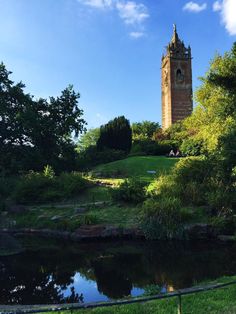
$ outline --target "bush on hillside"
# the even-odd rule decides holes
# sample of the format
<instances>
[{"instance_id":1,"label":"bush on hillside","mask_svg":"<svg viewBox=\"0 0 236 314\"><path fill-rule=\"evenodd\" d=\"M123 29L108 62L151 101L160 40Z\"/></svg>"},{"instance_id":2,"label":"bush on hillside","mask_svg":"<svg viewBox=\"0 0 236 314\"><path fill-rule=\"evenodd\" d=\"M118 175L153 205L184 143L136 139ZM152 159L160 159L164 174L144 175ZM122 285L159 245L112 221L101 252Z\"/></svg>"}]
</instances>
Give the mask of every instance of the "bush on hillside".
<instances>
[{"instance_id":1,"label":"bush on hillside","mask_svg":"<svg viewBox=\"0 0 236 314\"><path fill-rule=\"evenodd\" d=\"M119 150L109 149L105 149L101 151L98 151L96 146L90 146L84 151L79 153L78 156L77 160L78 168L82 171L87 170L97 165L110 162L123 159L127 157L127 153L123 151Z\"/></svg>"},{"instance_id":2,"label":"bush on hillside","mask_svg":"<svg viewBox=\"0 0 236 314\"><path fill-rule=\"evenodd\" d=\"M54 201L68 198L76 195L86 188L88 184L87 180L82 177L80 173L62 173L61 175L57 176L46 175L43 173L30 172L29 174L22 176L17 182L13 194L13 200L20 203L38 203L50 201Z\"/></svg>"},{"instance_id":3,"label":"bush on hillside","mask_svg":"<svg viewBox=\"0 0 236 314\"><path fill-rule=\"evenodd\" d=\"M147 189L148 194L152 196L159 196L163 198L167 197L174 197L179 199L183 204L190 205L202 205L206 204L207 194L209 187L209 179L212 174L212 166L209 161L203 158L197 157L190 157L182 159L177 163L173 169L171 174L166 175L162 175L151 183Z\"/></svg>"},{"instance_id":4,"label":"bush on hillside","mask_svg":"<svg viewBox=\"0 0 236 314\"><path fill-rule=\"evenodd\" d=\"M185 139L182 143L180 147L180 152L181 150L182 154L189 156L199 156L202 152L203 148L202 145L203 145L202 141L198 140L193 137L192 137Z\"/></svg>"},{"instance_id":5,"label":"bush on hillside","mask_svg":"<svg viewBox=\"0 0 236 314\"><path fill-rule=\"evenodd\" d=\"M171 142L169 141L158 142L150 140L137 140L133 142L131 150L130 155L154 155L158 156L167 155L170 151L172 148L176 148L177 147L173 146Z\"/></svg>"},{"instance_id":6,"label":"bush on hillside","mask_svg":"<svg viewBox=\"0 0 236 314\"><path fill-rule=\"evenodd\" d=\"M236 220L234 216L231 215L227 217L221 216L214 217L211 219L211 223L213 227L218 234L229 235L234 235L236 230Z\"/></svg>"},{"instance_id":7,"label":"bush on hillside","mask_svg":"<svg viewBox=\"0 0 236 314\"><path fill-rule=\"evenodd\" d=\"M114 188L111 192L112 198L116 201L121 201L129 203L135 203L135 204L143 202L146 196L145 185L143 182L135 178L130 178L132 179L127 179L118 186L118 188Z\"/></svg>"},{"instance_id":8,"label":"bush on hillside","mask_svg":"<svg viewBox=\"0 0 236 314\"><path fill-rule=\"evenodd\" d=\"M171 174L165 175L163 174L158 177L158 178L151 182L149 186L147 188L147 192L148 196L155 197L155 196L170 197L177 197L179 196L181 191L181 187L178 185L176 183L172 175Z\"/></svg>"},{"instance_id":9,"label":"bush on hillside","mask_svg":"<svg viewBox=\"0 0 236 314\"><path fill-rule=\"evenodd\" d=\"M130 152L131 147L132 143L132 130L129 121L124 116L120 116L110 121L106 124L101 126L100 129L100 135L97 142L97 147L99 151L102 151L108 149L121 150L126 152Z\"/></svg>"},{"instance_id":10,"label":"bush on hillside","mask_svg":"<svg viewBox=\"0 0 236 314\"><path fill-rule=\"evenodd\" d=\"M170 197L165 198L153 198L149 199L144 203L143 210L143 216L141 226L147 239L176 239L184 237L183 221L180 210L181 204L180 200L178 198Z\"/></svg>"}]
</instances>

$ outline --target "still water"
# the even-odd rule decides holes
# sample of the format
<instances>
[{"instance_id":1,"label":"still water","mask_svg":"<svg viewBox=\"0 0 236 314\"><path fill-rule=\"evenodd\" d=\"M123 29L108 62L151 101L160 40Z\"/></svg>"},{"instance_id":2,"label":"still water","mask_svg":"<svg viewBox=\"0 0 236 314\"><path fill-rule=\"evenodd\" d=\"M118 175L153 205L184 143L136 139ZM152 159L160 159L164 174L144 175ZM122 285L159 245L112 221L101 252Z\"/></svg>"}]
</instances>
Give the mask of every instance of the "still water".
<instances>
[{"instance_id":1,"label":"still water","mask_svg":"<svg viewBox=\"0 0 236 314\"><path fill-rule=\"evenodd\" d=\"M130 295L135 296L143 294L146 286L155 284L160 286L163 292L191 286L200 281L216 278L220 276L236 274L236 244L196 242L180 243L182 242L166 243L142 241L128 241L84 243L74 243L31 237L13 238L5 235L0 237L0 304L32 304L78 302L104 301L112 299L118 299Z\"/></svg>"}]
</instances>

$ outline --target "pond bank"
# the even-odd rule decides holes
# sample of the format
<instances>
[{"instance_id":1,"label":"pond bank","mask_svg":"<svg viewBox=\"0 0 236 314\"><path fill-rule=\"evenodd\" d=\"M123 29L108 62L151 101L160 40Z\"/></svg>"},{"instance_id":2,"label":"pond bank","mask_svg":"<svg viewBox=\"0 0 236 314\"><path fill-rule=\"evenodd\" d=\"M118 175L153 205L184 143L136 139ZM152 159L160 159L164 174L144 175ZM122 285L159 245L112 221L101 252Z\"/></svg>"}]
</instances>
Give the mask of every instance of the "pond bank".
<instances>
[{"instance_id":1,"label":"pond bank","mask_svg":"<svg viewBox=\"0 0 236 314\"><path fill-rule=\"evenodd\" d=\"M86 226L82 226L73 232L47 229L23 228L12 228L8 229L6 228L0 229L0 233L5 233L17 235L23 235L28 234L40 236L45 237L77 241L88 240L121 239L145 239L145 235L141 229L136 227L130 228L124 228L118 227L111 225L92 225L88 226L84 225ZM188 240L198 240L211 239L223 241L235 241L236 237L233 235L224 235L218 234L216 230L211 225L207 224L196 223L185 226L186 238Z\"/></svg>"}]
</instances>

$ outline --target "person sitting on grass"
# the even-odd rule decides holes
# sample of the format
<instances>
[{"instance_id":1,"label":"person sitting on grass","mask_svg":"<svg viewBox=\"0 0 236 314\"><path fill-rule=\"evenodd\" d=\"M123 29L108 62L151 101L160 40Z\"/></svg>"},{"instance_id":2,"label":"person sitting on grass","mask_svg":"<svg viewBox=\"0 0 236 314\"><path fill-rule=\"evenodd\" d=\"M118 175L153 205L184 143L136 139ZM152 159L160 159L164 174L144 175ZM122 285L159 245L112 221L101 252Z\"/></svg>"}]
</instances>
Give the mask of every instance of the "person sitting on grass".
<instances>
[{"instance_id":1,"label":"person sitting on grass","mask_svg":"<svg viewBox=\"0 0 236 314\"><path fill-rule=\"evenodd\" d=\"M172 148L169 154L169 157L175 157L175 154L173 149Z\"/></svg>"}]
</instances>

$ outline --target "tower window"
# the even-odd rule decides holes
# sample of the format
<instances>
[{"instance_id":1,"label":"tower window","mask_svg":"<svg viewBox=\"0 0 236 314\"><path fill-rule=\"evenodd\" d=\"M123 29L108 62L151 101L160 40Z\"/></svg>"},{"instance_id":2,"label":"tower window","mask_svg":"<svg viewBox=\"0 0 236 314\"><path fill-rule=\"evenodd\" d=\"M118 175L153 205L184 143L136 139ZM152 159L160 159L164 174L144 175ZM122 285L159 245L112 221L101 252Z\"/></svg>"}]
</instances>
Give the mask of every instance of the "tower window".
<instances>
[{"instance_id":1,"label":"tower window","mask_svg":"<svg viewBox=\"0 0 236 314\"><path fill-rule=\"evenodd\" d=\"M176 78L177 82L183 82L184 78L184 74L183 76L181 69L177 69L176 74Z\"/></svg>"}]
</instances>

